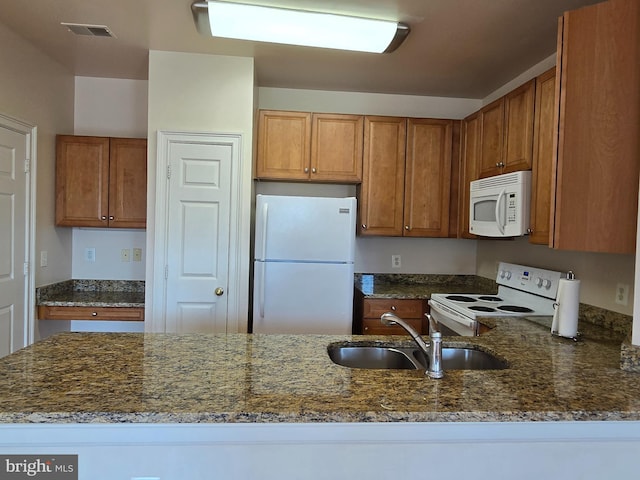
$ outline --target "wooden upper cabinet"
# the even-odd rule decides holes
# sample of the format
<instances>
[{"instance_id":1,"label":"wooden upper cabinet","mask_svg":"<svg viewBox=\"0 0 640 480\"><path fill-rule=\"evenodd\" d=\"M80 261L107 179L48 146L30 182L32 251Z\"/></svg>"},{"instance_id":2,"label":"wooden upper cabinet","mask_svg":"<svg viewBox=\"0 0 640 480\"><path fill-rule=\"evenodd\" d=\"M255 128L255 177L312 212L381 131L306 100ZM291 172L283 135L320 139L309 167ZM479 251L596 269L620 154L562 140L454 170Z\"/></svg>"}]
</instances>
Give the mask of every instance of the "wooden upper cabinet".
<instances>
[{"instance_id":1,"label":"wooden upper cabinet","mask_svg":"<svg viewBox=\"0 0 640 480\"><path fill-rule=\"evenodd\" d=\"M482 177L492 176L501 173L501 167L504 136L504 97L491 103L480 110L479 115L480 138L479 149L479 176Z\"/></svg>"},{"instance_id":2,"label":"wooden upper cabinet","mask_svg":"<svg viewBox=\"0 0 640 480\"><path fill-rule=\"evenodd\" d=\"M362 179L363 137L364 131L364 116L360 115L325 114L312 114L311 168L310 179L316 181L360 183Z\"/></svg>"},{"instance_id":3,"label":"wooden upper cabinet","mask_svg":"<svg viewBox=\"0 0 640 480\"><path fill-rule=\"evenodd\" d=\"M283 180L308 180L310 167L311 143L311 114L306 112L261 111L259 112L258 135L258 146L256 170L256 178Z\"/></svg>"},{"instance_id":4,"label":"wooden upper cabinet","mask_svg":"<svg viewBox=\"0 0 640 480\"><path fill-rule=\"evenodd\" d=\"M146 193L147 163L147 139L115 138L110 138L109 207L109 226L123 228L146 228L147 197Z\"/></svg>"},{"instance_id":5,"label":"wooden upper cabinet","mask_svg":"<svg viewBox=\"0 0 640 480\"><path fill-rule=\"evenodd\" d=\"M555 67L540 75L536 80L535 94L532 178L530 220L529 243L549 245L550 241L550 225L552 182L552 174L554 151L554 119L556 110L555 87L556 69Z\"/></svg>"},{"instance_id":6,"label":"wooden upper cabinet","mask_svg":"<svg viewBox=\"0 0 640 480\"><path fill-rule=\"evenodd\" d=\"M534 117L535 93L535 78L506 95L504 100L505 118L505 128L502 160L503 164L502 174L523 170L528 170L532 168Z\"/></svg>"},{"instance_id":7,"label":"wooden upper cabinet","mask_svg":"<svg viewBox=\"0 0 640 480\"><path fill-rule=\"evenodd\" d=\"M404 198L404 235L420 237L447 237L449 232L449 214L451 175L453 121L447 120L408 118L407 123L407 141Z\"/></svg>"},{"instance_id":8,"label":"wooden upper cabinet","mask_svg":"<svg viewBox=\"0 0 640 480\"><path fill-rule=\"evenodd\" d=\"M479 113L475 113L468 117L462 122L461 143L461 161L460 176L459 199L459 236L463 238L475 238L477 237L469 232L470 187L470 183L478 178L479 151L480 139L480 122Z\"/></svg>"},{"instance_id":9,"label":"wooden upper cabinet","mask_svg":"<svg viewBox=\"0 0 640 480\"><path fill-rule=\"evenodd\" d=\"M56 226L67 226L139 228L146 228L146 190L147 144L146 139L117 139L104 137L58 135L56 141Z\"/></svg>"},{"instance_id":10,"label":"wooden upper cabinet","mask_svg":"<svg viewBox=\"0 0 640 480\"><path fill-rule=\"evenodd\" d=\"M403 236L403 212L405 168L406 118L365 116L364 123L363 180L359 190L358 201L359 222L358 230L361 235Z\"/></svg>"},{"instance_id":11,"label":"wooden upper cabinet","mask_svg":"<svg viewBox=\"0 0 640 480\"><path fill-rule=\"evenodd\" d=\"M305 112L272 111L260 110L259 115L257 163L256 164L256 178L270 180L309 181L343 183L360 183L362 178L363 133L364 117L360 115L326 114L314 114Z\"/></svg>"},{"instance_id":12,"label":"wooden upper cabinet","mask_svg":"<svg viewBox=\"0 0 640 480\"><path fill-rule=\"evenodd\" d=\"M559 114L555 123L558 132L556 157L554 161L553 236L553 248L572 250L617 253L634 253L636 244L637 214L640 161L639 132L640 112L640 3L636 0L611 0L565 13L559 22L558 55L556 79L559 90Z\"/></svg>"},{"instance_id":13,"label":"wooden upper cabinet","mask_svg":"<svg viewBox=\"0 0 640 480\"><path fill-rule=\"evenodd\" d=\"M532 168L533 133L535 93L535 80L531 80L480 110L480 164L479 177L482 178L522 170L528 170Z\"/></svg>"},{"instance_id":14,"label":"wooden upper cabinet","mask_svg":"<svg viewBox=\"0 0 640 480\"><path fill-rule=\"evenodd\" d=\"M56 226L67 226L108 227L109 154L109 138L103 137L74 136L58 135L56 141Z\"/></svg>"}]
</instances>

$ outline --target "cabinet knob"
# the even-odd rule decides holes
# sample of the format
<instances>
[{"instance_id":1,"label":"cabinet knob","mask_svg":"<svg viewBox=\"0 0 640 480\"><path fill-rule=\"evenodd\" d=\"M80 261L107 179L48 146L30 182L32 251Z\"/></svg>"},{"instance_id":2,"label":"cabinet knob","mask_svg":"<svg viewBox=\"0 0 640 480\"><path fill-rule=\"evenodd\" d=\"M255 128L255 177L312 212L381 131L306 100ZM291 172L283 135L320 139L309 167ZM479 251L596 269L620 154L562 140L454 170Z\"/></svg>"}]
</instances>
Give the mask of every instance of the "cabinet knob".
<instances>
[{"instance_id":1,"label":"cabinet knob","mask_svg":"<svg viewBox=\"0 0 640 480\"><path fill-rule=\"evenodd\" d=\"M409 231L410 230L410 226L406 225L404 226L405 230Z\"/></svg>"},{"instance_id":2,"label":"cabinet knob","mask_svg":"<svg viewBox=\"0 0 640 480\"><path fill-rule=\"evenodd\" d=\"M309 173L309 168L307 167L304 168L304 173Z\"/></svg>"},{"instance_id":3,"label":"cabinet knob","mask_svg":"<svg viewBox=\"0 0 640 480\"><path fill-rule=\"evenodd\" d=\"M367 229L367 225L365 224L363 224L361 225L362 229Z\"/></svg>"},{"instance_id":4,"label":"cabinet knob","mask_svg":"<svg viewBox=\"0 0 640 480\"><path fill-rule=\"evenodd\" d=\"M109 220L114 220L114 216L109 216Z\"/></svg>"},{"instance_id":5,"label":"cabinet knob","mask_svg":"<svg viewBox=\"0 0 640 480\"><path fill-rule=\"evenodd\" d=\"M533 233L533 229L532 228L528 228L527 231L528 234L532 234Z\"/></svg>"},{"instance_id":6,"label":"cabinet knob","mask_svg":"<svg viewBox=\"0 0 640 480\"><path fill-rule=\"evenodd\" d=\"M103 220L107 220L107 217L103 215L101 218Z\"/></svg>"},{"instance_id":7,"label":"cabinet knob","mask_svg":"<svg viewBox=\"0 0 640 480\"><path fill-rule=\"evenodd\" d=\"M392 305L391 308L392 311L396 311L397 307L396 309L396 306Z\"/></svg>"},{"instance_id":8,"label":"cabinet knob","mask_svg":"<svg viewBox=\"0 0 640 480\"><path fill-rule=\"evenodd\" d=\"M315 167L311 169L312 173L316 173L317 171Z\"/></svg>"},{"instance_id":9,"label":"cabinet knob","mask_svg":"<svg viewBox=\"0 0 640 480\"><path fill-rule=\"evenodd\" d=\"M91 315L93 316L97 316L97 312L92 312Z\"/></svg>"}]
</instances>

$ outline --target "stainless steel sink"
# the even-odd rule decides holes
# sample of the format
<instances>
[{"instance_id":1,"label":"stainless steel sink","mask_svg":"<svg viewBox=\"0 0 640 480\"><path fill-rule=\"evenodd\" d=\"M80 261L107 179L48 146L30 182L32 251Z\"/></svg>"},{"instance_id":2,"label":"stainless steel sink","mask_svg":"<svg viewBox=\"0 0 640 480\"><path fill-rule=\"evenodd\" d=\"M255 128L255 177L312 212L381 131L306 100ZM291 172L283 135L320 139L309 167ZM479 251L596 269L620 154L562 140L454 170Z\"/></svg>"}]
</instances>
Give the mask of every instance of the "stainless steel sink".
<instances>
[{"instance_id":1,"label":"stainless steel sink","mask_svg":"<svg viewBox=\"0 0 640 480\"><path fill-rule=\"evenodd\" d=\"M352 368L371 369L411 369L426 370L429 361L419 349L410 347L378 346L351 343L353 344L333 344L328 346L328 355L333 362L339 365ZM467 347L443 347L442 352L442 362L444 370L491 370L508 368L507 362L487 352Z\"/></svg>"}]
</instances>

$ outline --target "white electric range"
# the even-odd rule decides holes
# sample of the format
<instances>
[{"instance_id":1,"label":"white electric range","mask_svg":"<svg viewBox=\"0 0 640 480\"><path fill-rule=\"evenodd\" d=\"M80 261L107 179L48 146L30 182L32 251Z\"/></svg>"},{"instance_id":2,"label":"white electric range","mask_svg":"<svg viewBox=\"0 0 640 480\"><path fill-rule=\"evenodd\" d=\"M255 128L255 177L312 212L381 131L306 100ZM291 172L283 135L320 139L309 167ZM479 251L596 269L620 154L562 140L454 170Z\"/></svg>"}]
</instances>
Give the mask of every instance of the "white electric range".
<instances>
[{"instance_id":1,"label":"white electric range","mask_svg":"<svg viewBox=\"0 0 640 480\"><path fill-rule=\"evenodd\" d=\"M455 335L470 336L479 335L477 317L532 316L553 316L561 272L514 264L500 262L496 278L498 294L434 293L429 301L430 315L440 324L442 335Z\"/></svg>"}]
</instances>

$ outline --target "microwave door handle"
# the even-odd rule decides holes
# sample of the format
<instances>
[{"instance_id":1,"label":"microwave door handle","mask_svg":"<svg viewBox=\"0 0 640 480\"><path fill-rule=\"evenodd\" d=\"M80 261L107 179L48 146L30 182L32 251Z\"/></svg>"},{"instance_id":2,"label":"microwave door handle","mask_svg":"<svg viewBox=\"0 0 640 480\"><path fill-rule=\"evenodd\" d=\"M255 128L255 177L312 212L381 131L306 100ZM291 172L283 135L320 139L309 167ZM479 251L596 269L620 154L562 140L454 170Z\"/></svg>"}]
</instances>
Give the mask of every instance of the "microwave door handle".
<instances>
[{"instance_id":1,"label":"microwave door handle","mask_svg":"<svg viewBox=\"0 0 640 480\"><path fill-rule=\"evenodd\" d=\"M506 193L506 189L502 189L499 194L496 202L495 215L497 225L499 230L502 235L505 233L504 226L501 222L500 215L500 211L501 201L503 197L504 197Z\"/></svg>"}]
</instances>

